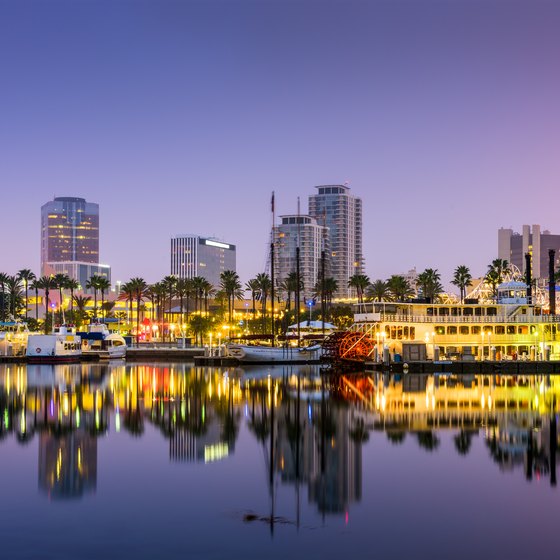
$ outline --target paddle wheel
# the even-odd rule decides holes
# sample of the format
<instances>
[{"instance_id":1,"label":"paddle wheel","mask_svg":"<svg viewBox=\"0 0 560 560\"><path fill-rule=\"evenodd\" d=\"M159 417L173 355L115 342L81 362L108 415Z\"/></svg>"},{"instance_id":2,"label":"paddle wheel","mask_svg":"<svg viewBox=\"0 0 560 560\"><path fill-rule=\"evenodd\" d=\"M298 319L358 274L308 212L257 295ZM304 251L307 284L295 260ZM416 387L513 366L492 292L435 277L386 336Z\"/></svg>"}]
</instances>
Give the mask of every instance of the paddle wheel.
<instances>
[{"instance_id":1,"label":"paddle wheel","mask_svg":"<svg viewBox=\"0 0 560 560\"><path fill-rule=\"evenodd\" d=\"M358 361L362 362L370 358L373 354L375 342L368 334L352 331L345 332L336 332L327 337L323 345L323 357L328 360L337 361Z\"/></svg>"}]
</instances>

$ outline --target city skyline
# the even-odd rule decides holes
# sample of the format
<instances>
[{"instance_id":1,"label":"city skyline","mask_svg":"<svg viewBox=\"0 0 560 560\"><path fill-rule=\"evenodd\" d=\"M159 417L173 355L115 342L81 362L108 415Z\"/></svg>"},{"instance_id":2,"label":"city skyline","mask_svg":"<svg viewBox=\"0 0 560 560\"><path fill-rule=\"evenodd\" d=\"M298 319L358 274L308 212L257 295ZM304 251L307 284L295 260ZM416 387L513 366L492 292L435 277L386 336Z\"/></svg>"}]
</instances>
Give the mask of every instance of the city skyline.
<instances>
[{"instance_id":1,"label":"city skyline","mask_svg":"<svg viewBox=\"0 0 560 560\"><path fill-rule=\"evenodd\" d=\"M0 43L4 78L0 98L4 113L0 139L0 183L3 193L3 226L18 240L4 247L0 270L13 274L22 268L40 269L38 218L41 204L55 196L74 196L96 201L101 207L101 260L113 266L113 281L140 276L153 283L169 272L169 238L181 230L226 239L237 246L237 270L243 282L265 270L271 224L269 200L275 190L277 215L293 213L297 197L307 198L318 184L348 184L363 203L363 249L366 273L372 280L416 269L438 268L446 285L458 264L469 265L474 276L485 274L488 262L497 257L496 230L530 223L558 232L555 204L560 171L555 162L558 142L560 79L555 69L560 53L559 4L545 1L304 2L209 2L1 2L0 7Z\"/></svg>"}]
</instances>

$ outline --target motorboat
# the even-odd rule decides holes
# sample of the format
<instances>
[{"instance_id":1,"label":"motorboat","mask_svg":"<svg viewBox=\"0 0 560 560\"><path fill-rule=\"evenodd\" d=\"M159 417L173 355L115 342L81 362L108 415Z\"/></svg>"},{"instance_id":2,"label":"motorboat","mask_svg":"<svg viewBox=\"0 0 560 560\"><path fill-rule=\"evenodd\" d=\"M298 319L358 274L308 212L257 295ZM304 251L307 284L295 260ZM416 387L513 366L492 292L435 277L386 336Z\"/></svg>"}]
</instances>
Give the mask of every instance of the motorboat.
<instances>
[{"instance_id":1,"label":"motorboat","mask_svg":"<svg viewBox=\"0 0 560 560\"><path fill-rule=\"evenodd\" d=\"M53 334L29 334L27 341L27 347L26 354L28 362L33 363L51 363L78 362L82 356L81 338L76 332L75 327L70 325L61 325L54 328Z\"/></svg>"},{"instance_id":2,"label":"motorboat","mask_svg":"<svg viewBox=\"0 0 560 560\"><path fill-rule=\"evenodd\" d=\"M101 359L116 359L125 358L127 348L125 339L119 334L110 332L105 323L92 323L87 327L87 331L79 333L82 340L82 351L85 356L95 354Z\"/></svg>"}]
</instances>

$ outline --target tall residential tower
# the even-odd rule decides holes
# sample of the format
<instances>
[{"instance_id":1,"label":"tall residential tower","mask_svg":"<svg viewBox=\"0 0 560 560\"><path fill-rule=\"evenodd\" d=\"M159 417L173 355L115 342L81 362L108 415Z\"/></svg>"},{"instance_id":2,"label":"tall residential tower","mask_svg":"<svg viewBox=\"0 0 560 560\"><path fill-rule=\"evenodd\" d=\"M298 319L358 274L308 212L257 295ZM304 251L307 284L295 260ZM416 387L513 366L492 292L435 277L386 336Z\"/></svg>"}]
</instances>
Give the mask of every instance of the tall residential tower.
<instances>
[{"instance_id":1,"label":"tall residential tower","mask_svg":"<svg viewBox=\"0 0 560 560\"><path fill-rule=\"evenodd\" d=\"M318 224L329 228L331 259L331 276L337 281L338 289L336 296L342 298L352 297L352 291L348 286L349 279L356 274L363 274L364 264L362 249L362 203L361 199L350 194L350 188L345 185L324 185L315 187L318 193L309 197L309 215L314 218Z\"/></svg>"}]
</instances>

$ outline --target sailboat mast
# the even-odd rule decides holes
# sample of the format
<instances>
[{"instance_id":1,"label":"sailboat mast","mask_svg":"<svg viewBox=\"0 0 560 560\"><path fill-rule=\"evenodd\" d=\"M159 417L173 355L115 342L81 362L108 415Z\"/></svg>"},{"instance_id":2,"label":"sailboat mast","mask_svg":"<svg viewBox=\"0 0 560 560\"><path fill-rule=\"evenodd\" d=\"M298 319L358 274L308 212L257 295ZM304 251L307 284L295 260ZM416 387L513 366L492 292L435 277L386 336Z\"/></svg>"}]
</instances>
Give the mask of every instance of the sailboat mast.
<instances>
[{"instance_id":1,"label":"sailboat mast","mask_svg":"<svg viewBox=\"0 0 560 560\"><path fill-rule=\"evenodd\" d=\"M299 348L301 340L300 333L300 199L298 196L297 201L297 232L296 255L296 275L295 306L295 315L297 327L297 344Z\"/></svg>"},{"instance_id":2,"label":"sailboat mast","mask_svg":"<svg viewBox=\"0 0 560 560\"><path fill-rule=\"evenodd\" d=\"M273 190L272 195L271 203L272 217L272 227L270 248L271 260L271 322L272 342L272 346L275 347L275 317L274 313L275 301L275 289L274 291L275 283L274 248L275 226L275 195Z\"/></svg>"}]
</instances>

